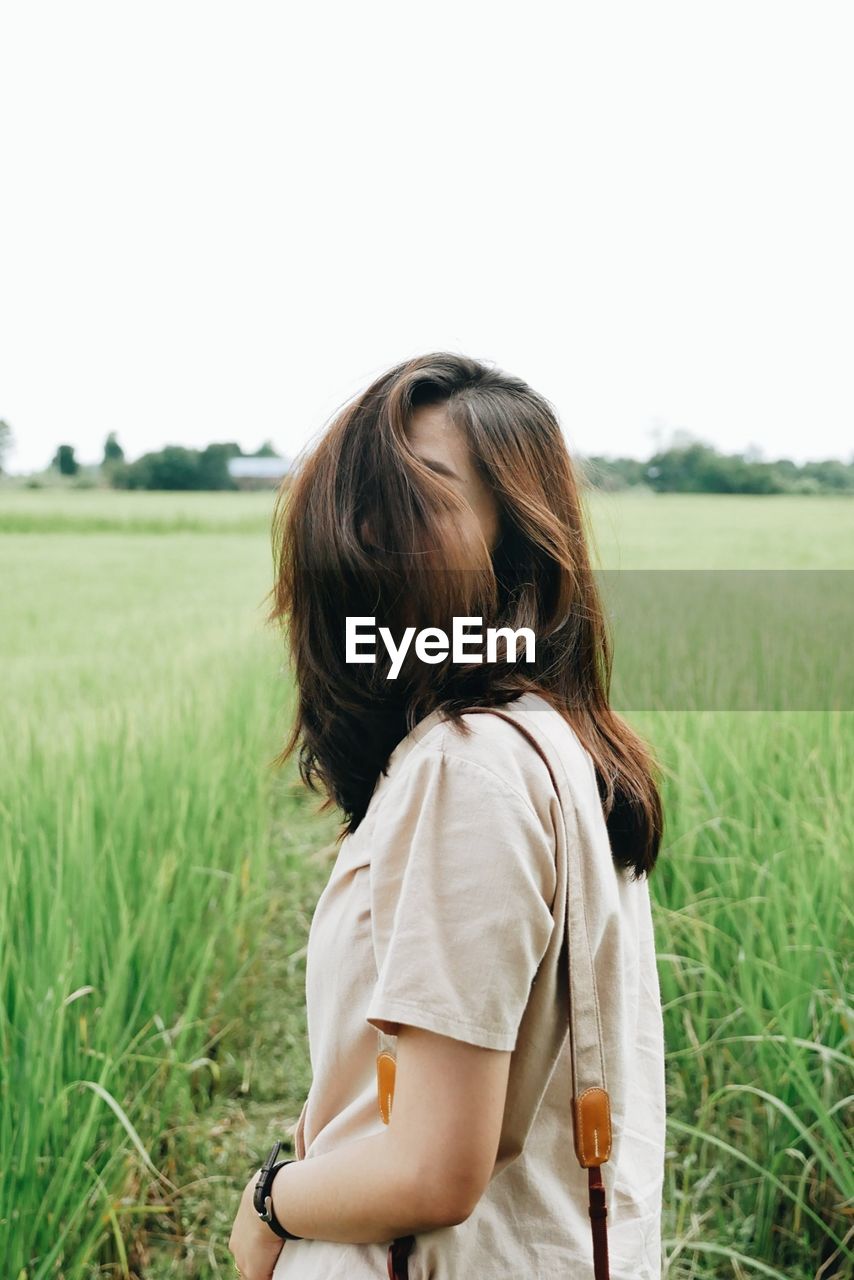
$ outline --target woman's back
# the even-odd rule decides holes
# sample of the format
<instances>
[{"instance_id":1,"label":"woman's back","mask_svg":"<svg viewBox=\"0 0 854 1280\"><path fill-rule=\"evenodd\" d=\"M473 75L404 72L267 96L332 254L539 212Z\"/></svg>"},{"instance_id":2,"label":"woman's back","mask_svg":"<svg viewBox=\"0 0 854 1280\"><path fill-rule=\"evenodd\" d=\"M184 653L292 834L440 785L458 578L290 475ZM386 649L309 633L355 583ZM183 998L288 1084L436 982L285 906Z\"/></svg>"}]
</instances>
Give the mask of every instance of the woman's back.
<instances>
[{"instance_id":1,"label":"woman's back","mask_svg":"<svg viewBox=\"0 0 854 1280\"><path fill-rule=\"evenodd\" d=\"M405 1023L513 1054L496 1170L474 1212L460 1224L419 1235L409 1261L410 1280L446 1280L474 1273L482 1280L510 1280L522 1276L589 1279L593 1275L586 1172L579 1165L573 1148L565 954L555 928L557 843L566 840L557 797L544 761L518 730L495 715L469 714L467 738L433 712L397 746L358 829L345 839L312 920L307 957L306 994L313 1083L297 1129L297 1154L306 1159L382 1129L376 1090L376 1055ZM607 1191L611 1272L614 1280L658 1280L660 1273L660 1223L665 1134L664 1043L648 884L614 868L592 762L567 722L539 694L527 693L501 710L548 738L558 752L571 786L588 928L596 973L613 1135L612 1155L601 1168ZM277 1263L274 1280L384 1277L386 1246L288 1240Z\"/></svg>"}]
</instances>

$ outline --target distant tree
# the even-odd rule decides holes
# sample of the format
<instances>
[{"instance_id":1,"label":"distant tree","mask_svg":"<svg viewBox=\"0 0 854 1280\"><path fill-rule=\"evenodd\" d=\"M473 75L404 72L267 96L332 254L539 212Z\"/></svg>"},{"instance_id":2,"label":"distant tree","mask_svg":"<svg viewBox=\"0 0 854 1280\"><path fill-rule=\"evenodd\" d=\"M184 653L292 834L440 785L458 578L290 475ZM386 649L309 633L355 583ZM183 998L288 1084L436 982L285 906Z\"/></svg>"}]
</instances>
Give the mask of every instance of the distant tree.
<instances>
[{"instance_id":1,"label":"distant tree","mask_svg":"<svg viewBox=\"0 0 854 1280\"><path fill-rule=\"evenodd\" d=\"M802 478L818 484L823 491L854 491L854 464L831 459L831 460L804 463L801 469Z\"/></svg>"},{"instance_id":2,"label":"distant tree","mask_svg":"<svg viewBox=\"0 0 854 1280\"><path fill-rule=\"evenodd\" d=\"M104 447L103 465L108 465L114 463L122 462L125 456L123 448L118 442L115 431L111 431L107 436Z\"/></svg>"},{"instance_id":3,"label":"distant tree","mask_svg":"<svg viewBox=\"0 0 854 1280\"><path fill-rule=\"evenodd\" d=\"M198 452L179 446L169 445L162 450L143 454L120 473L122 488L139 489L189 490L198 489Z\"/></svg>"},{"instance_id":4,"label":"distant tree","mask_svg":"<svg viewBox=\"0 0 854 1280\"><path fill-rule=\"evenodd\" d=\"M645 482L645 463L638 459L622 457L612 458L595 455L580 459L582 479L585 483L596 488L609 491L619 490Z\"/></svg>"},{"instance_id":5,"label":"distant tree","mask_svg":"<svg viewBox=\"0 0 854 1280\"><path fill-rule=\"evenodd\" d=\"M79 469L79 465L76 460L74 454L74 447L67 444L60 444L51 462L51 466L57 469L63 475L75 475Z\"/></svg>"},{"instance_id":6,"label":"distant tree","mask_svg":"<svg viewBox=\"0 0 854 1280\"><path fill-rule=\"evenodd\" d=\"M741 455L722 455L710 446L699 441L683 446L670 448L652 455L646 467L647 481L654 490L666 492L764 493L782 491L782 483L769 465L747 459Z\"/></svg>"},{"instance_id":7,"label":"distant tree","mask_svg":"<svg viewBox=\"0 0 854 1280\"><path fill-rule=\"evenodd\" d=\"M798 468L794 461L788 458L782 458L776 460L773 464L779 475L789 478L794 478L798 473Z\"/></svg>"},{"instance_id":8,"label":"distant tree","mask_svg":"<svg viewBox=\"0 0 854 1280\"><path fill-rule=\"evenodd\" d=\"M13 441L13 434L10 425L4 420L0 420L0 472L2 474L5 455L11 448Z\"/></svg>"},{"instance_id":9,"label":"distant tree","mask_svg":"<svg viewBox=\"0 0 854 1280\"><path fill-rule=\"evenodd\" d=\"M198 463L199 483L198 487L207 490L236 489L236 484L228 470L228 458L241 455L240 446L234 442L210 444L200 453Z\"/></svg>"},{"instance_id":10,"label":"distant tree","mask_svg":"<svg viewBox=\"0 0 854 1280\"><path fill-rule=\"evenodd\" d=\"M645 484L658 492L757 494L800 493L854 493L854 458L847 462L834 459L798 464L787 458L770 461L763 460L760 447L752 443L742 454L723 454L704 442L692 438L685 432L676 432L668 447L659 449L645 462L630 458L610 458L594 456L581 459L581 474L584 482L596 488L610 490Z\"/></svg>"},{"instance_id":11,"label":"distant tree","mask_svg":"<svg viewBox=\"0 0 854 1280\"><path fill-rule=\"evenodd\" d=\"M112 485L118 488L168 490L214 490L233 489L237 487L228 470L228 459L241 453L240 446L234 442L210 444L203 451L170 445L161 450L144 454L133 462L114 464L110 476Z\"/></svg>"},{"instance_id":12,"label":"distant tree","mask_svg":"<svg viewBox=\"0 0 854 1280\"><path fill-rule=\"evenodd\" d=\"M274 447L272 441L266 440L255 453L246 456L259 457L277 457L281 456Z\"/></svg>"}]
</instances>

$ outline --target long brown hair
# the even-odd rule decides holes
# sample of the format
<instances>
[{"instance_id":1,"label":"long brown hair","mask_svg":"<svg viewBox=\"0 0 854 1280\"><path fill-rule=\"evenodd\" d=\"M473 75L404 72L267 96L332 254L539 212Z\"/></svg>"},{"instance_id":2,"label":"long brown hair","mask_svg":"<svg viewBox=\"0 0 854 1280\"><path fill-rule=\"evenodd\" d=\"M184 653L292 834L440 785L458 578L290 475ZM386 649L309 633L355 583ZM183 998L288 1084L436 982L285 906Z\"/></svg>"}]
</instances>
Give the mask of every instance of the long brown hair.
<instances>
[{"instance_id":1,"label":"long brown hair","mask_svg":"<svg viewBox=\"0 0 854 1280\"><path fill-rule=\"evenodd\" d=\"M338 413L277 494L272 525L274 583L268 621L282 623L297 684L297 709L290 736L273 764L284 764L299 742L299 774L310 788L327 792L323 810L336 803L347 817L341 836L358 828L393 749L419 720L438 707L465 733L460 715L468 705L502 705L533 689L564 714L593 760L614 860L638 877L653 870L662 838L663 814L648 747L609 705L611 646L589 557L585 517L570 456L553 407L521 379L475 359L440 351L408 360L388 370ZM375 664L345 662L345 618L372 617L398 640L405 625L440 627L450 634L453 616L480 617L485 627L532 628L536 638L536 662L496 662L426 665L409 652L397 678L390 681L379 643ZM483 539L477 564L461 565L458 539L447 535L465 504L450 484L423 463L406 440L409 414L424 404L439 404L463 435L500 508L500 537L491 553Z\"/></svg>"}]
</instances>

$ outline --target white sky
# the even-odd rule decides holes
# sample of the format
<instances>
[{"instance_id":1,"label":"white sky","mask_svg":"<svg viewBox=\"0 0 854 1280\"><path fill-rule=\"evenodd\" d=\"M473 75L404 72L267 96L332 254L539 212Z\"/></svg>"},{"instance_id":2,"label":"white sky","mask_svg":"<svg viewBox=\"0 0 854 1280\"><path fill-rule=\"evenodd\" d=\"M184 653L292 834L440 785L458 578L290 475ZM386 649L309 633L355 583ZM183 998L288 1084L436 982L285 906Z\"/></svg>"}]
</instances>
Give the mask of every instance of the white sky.
<instances>
[{"instance_id":1,"label":"white sky","mask_svg":"<svg viewBox=\"0 0 854 1280\"><path fill-rule=\"evenodd\" d=\"M718 0L714 4L472 1L307 3L3 0L0 24L0 413L16 435L10 471L46 466L59 442L73 443L82 462L99 461L107 432L115 428L129 458L164 444L233 439L252 450L266 437L293 456L335 409L388 365L419 352L448 348L496 361L549 396L573 447L584 452L645 454L678 427L731 451L758 444L768 457L850 457L854 448L854 184L852 180L854 9L848 1Z\"/></svg>"}]
</instances>

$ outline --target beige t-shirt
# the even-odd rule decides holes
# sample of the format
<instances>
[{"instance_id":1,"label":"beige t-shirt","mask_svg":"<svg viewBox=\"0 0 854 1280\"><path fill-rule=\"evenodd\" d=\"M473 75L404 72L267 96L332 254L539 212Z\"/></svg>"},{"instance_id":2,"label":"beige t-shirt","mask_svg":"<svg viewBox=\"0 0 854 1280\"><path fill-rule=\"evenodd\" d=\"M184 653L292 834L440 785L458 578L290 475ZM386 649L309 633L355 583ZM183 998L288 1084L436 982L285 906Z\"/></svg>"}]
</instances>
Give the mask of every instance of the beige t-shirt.
<instances>
[{"instance_id":1,"label":"beige t-shirt","mask_svg":"<svg viewBox=\"0 0 854 1280\"><path fill-rule=\"evenodd\" d=\"M379 1047L394 1047L399 1024L411 1024L487 1048L514 1051L495 1173L474 1212L461 1224L418 1235L409 1263L410 1280L593 1279L586 1171L579 1165L573 1148L567 998L537 999L535 980L542 962L540 995L554 991L542 975L548 962L557 975L556 842L567 842L557 796L544 761L518 730L492 714L466 715L472 734L465 739L435 711L396 746L357 832L345 838L312 920L307 950L306 1001L313 1082L295 1132L297 1156L307 1159L383 1129L377 1098L376 1057ZM664 1039L648 884L615 869L590 757L567 722L540 696L530 692L501 710L549 733L569 777L583 873L586 915L596 971L613 1133L611 1159L601 1167L607 1193L609 1250L612 1280L661 1280L660 1222L665 1140ZM277 1262L273 1280L384 1280L388 1245L287 1240Z\"/></svg>"}]
</instances>

